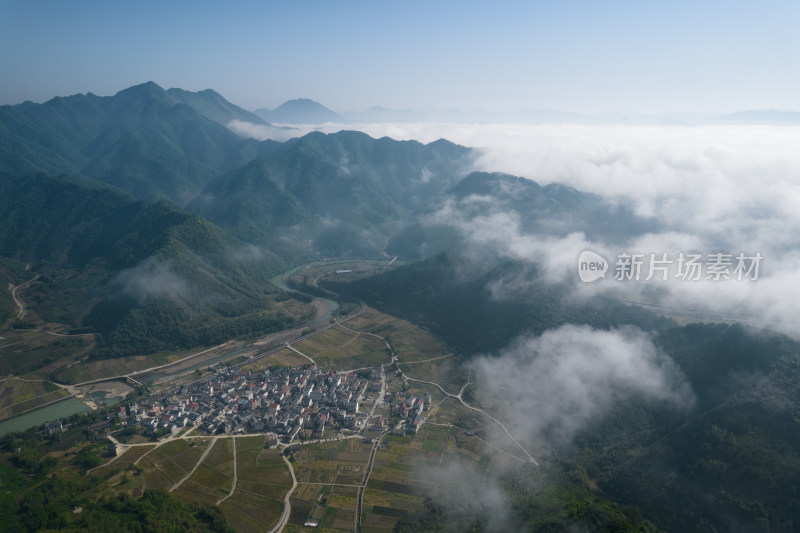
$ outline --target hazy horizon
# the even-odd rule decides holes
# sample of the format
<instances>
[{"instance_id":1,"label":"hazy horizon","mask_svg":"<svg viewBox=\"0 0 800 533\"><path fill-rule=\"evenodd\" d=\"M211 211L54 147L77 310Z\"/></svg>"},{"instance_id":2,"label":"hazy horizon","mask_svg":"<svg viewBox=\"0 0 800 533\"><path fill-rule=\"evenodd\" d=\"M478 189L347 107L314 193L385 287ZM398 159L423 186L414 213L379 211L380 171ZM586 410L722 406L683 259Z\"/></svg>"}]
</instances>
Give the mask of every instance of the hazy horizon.
<instances>
[{"instance_id":1,"label":"hazy horizon","mask_svg":"<svg viewBox=\"0 0 800 533\"><path fill-rule=\"evenodd\" d=\"M165 88L176 87L194 91L212 88L243 109L273 108L290 99L309 98L339 112L361 111L376 106L400 109L504 112L547 109L586 114L632 113L636 114L727 113L752 109L800 109L800 74L792 67L800 36L795 30L800 14L800 5L786 2L752 3L707 2L701 6L686 2L658 5L621 2L599 5L584 2L475 5L456 3L379 5L356 2L332 5L302 2L289 4L245 3L233 7L189 2L120 4L1 1L0 6L0 44L6 52L0 59L0 68L7 74L0 91L0 104L14 104L88 92L105 96L150 79Z\"/></svg>"}]
</instances>

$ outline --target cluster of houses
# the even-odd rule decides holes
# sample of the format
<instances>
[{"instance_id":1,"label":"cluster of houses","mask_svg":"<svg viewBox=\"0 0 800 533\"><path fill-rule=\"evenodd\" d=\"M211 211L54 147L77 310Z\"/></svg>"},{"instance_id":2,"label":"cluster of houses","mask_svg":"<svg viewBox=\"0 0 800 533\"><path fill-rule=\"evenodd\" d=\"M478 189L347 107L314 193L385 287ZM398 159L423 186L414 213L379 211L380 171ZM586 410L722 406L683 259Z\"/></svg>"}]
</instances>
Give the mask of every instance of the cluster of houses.
<instances>
[{"instance_id":1,"label":"cluster of houses","mask_svg":"<svg viewBox=\"0 0 800 533\"><path fill-rule=\"evenodd\" d=\"M424 419L422 415L426 405L430 406L431 396L427 392L423 397L411 396L404 399L398 399L396 403L391 404L392 410L392 416L400 419L400 423L393 429L393 434L403 436L407 433L416 434Z\"/></svg>"},{"instance_id":2,"label":"cluster of houses","mask_svg":"<svg viewBox=\"0 0 800 533\"><path fill-rule=\"evenodd\" d=\"M116 416L128 425L136 424L142 427L145 434L157 435L169 432L176 433L186 426L198 426L207 433L271 433L288 443L297 438L313 439L322 438L325 429L342 429L359 430L366 422L367 413L359 413L359 406L368 387L374 388L374 380L361 379L352 373L324 372L312 365L305 368L293 368L271 371L252 372L234 367L220 368L214 375L170 391L153 394L118 409ZM380 365L376 373L380 384ZM376 374L374 369L369 378L374 378Z\"/></svg>"}]
</instances>

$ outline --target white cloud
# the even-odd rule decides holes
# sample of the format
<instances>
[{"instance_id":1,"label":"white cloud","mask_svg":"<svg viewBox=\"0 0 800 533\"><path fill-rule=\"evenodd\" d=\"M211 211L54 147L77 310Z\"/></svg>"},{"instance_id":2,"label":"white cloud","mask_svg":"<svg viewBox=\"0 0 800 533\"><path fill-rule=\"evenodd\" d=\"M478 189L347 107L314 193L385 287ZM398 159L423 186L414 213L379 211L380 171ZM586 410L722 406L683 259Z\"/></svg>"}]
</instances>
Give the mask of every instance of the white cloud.
<instances>
[{"instance_id":1,"label":"white cloud","mask_svg":"<svg viewBox=\"0 0 800 533\"><path fill-rule=\"evenodd\" d=\"M531 441L563 442L598 420L619 402L635 396L665 402L679 408L690 406L695 396L670 358L656 349L648 335L633 327L609 331L595 330L587 326L566 325L536 337L520 337L495 356L482 356L469 362L477 377L476 393L482 404L498 410L516 435Z\"/></svg>"},{"instance_id":2,"label":"white cloud","mask_svg":"<svg viewBox=\"0 0 800 533\"><path fill-rule=\"evenodd\" d=\"M315 128L321 131L359 130L377 138L384 136L430 142L442 138L476 149L475 170L508 172L543 184L560 183L600 195L609 202L630 206L639 216L656 218L662 229L624 243L625 248L650 253L693 251L707 253L717 251L763 253L762 278L753 283L693 283L672 281L653 288L639 284L612 288L628 299L646 294L665 304L747 316L751 323L771 326L793 336L800 317L800 149L800 126L649 126L381 123L377 124L326 124ZM559 237L524 232L514 214L498 210L475 217L459 210L464 206L445 205L435 217L456 221L472 245L475 259L490 252L538 264L550 281L569 280L578 254L586 247L612 254L622 251L603 242L590 242L581 232ZM592 286L575 286L578 293L595 293L611 289L603 282ZM472 202L490 202L487 198L474 197Z\"/></svg>"},{"instance_id":3,"label":"white cloud","mask_svg":"<svg viewBox=\"0 0 800 533\"><path fill-rule=\"evenodd\" d=\"M187 282L173 272L170 261L160 261L153 256L142 261L133 267L122 271L114 277L113 283L120 286L123 294L141 301L150 296L179 295L185 295L189 290Z\"/></svg>"},{"instance_id":4,"label":"white cloud","mask_svg":"<svg viewBox=\"0 0 800 533\"><path fill-rule=\"evenodd\" d=\"M226 127L241 137L251 138L262 141L267 140L285 141L303 135L309 131L303 130L298 130L293 128L279 127L271 125L257 124L236 119L229 122Z\"/></svg>"}]
</instances>

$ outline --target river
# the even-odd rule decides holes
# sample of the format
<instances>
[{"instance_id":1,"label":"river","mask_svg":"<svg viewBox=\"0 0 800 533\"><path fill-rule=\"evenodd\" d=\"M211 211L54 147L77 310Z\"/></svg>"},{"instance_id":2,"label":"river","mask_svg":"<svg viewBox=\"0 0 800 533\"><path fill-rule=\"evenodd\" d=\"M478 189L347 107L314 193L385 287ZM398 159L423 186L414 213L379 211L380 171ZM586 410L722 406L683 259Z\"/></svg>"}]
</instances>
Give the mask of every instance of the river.
<instances>
[{"instance_id":1,"label":"river","mask_svg":"<svg viewBox=\"0 0 800 533\"><path fill-rule=\"evenodd\" d=\"M309 265L301 265L274 277L270 281L279 288L288 292L299 292L287 286L284 280L304 268L311 265L330 264L344 261L333 261L329 262L325 262L313 263ZM339 309L340 305L334 301L329 299L318 297L314 298L329 305L328 311L323 315L316 318L312 326L316 326L321 323L329 321L335 311Z\"/></svg>"}]
</instances>

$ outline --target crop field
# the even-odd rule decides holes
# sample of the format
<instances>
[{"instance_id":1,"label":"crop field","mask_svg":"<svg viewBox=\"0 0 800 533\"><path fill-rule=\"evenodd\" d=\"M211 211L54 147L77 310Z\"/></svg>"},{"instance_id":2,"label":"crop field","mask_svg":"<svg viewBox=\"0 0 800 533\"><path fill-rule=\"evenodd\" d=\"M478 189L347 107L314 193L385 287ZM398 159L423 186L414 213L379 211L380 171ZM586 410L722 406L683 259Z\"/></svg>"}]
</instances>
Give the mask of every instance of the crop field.
<instances>
[{"instance_id":1,"label":"crop field","mask_svg":"<svg viewBox=\"0 0 800 533\"><path fill-rule=\"evenodd\" d=\"M405 383L392 365L386 367L387 392L392 401L430 393L432 400L423 414L424 421L416 434L403 437L383 434L371 424L361 436L291 447L291 462L298 484L290 499L292 507L286 531L353 531L358 519L358 496L368 472L367 468L373 444L369 439L381 439L364 492L361 522L363 532L391 532L401 519L422 509L426 499L455 488L446 472L454 465L475 470L476 476L507 464L515 467L525 461L522 453L496 423L445 394L435 385L411 381ZM283 512L283 500L293 481L280 450L266 448L264 435L229 437L179 438L155 448L149 446L133 448L110 465L98 468L95 475L107 475L114 488L125 482L134 490L161 488L167 490L194 470L172 494L181 500L217 505L237 531L253 532L270 531ZM412 324L372 310L346 324L357 333L338 326L295 344L295 348L318 361L320 367L350 370L368 367L374 362L386 362L387 350L383 340L363 333L369 330L388 337L397 353L416 358L408 364L400 355L398 367L410 378L437 383L455 395L471 376L460 370L456 356L447 357L446 346ZM287 348L246 365L250 371L279 366L305 366L308 360ZM380 404L375 413L391 421L393 416L388 405ZM361 402L365 409L378 397L373 391ZM143 474L139 477L129 466L136 461ZM320 524L315 528L303 526L308 520ZM472 404L469 387L463 397ZM128 467L126 478L121 471ZM208 454L198 463L205 450Z\"/></svg>"},{"instance_id":2,"label":"crop field","mask_svg":"<svg viewBox=\"0 0 800 533\"><path fill-rule=\"evenodd\" d=\"M448 346L420 327L402 319L385 314L370 308L366 312L347 323L347 327L354 330L372 333L389 340L393 347L399 360L403 362L414 362L453 353Z\"/></svg>"},{"instance_id":3,"label":"crop field","mask_svg":"<svg viewBox=\"0 0 800 533\"><path fill-rule=\"evenodd\" d=\"M292 501L292 511L290 519L290 523L305 531L302 527L306 520L311 519L320 521L320 528L349 531L353 531L356 521L356 513L358 490L357 486L301 484L295 492Z\"/></svg>"},{"instance_id":4,"label":"crop field","mask_svg":"<svg viewBox=\"0 0 800 533\"><path fill-rule=\"evenodd\" d=\"M108 477L113 471L120 470L131 469L140 458L151 451L155 447L155 443L153 446L137 446L129 448L126 452L115 459L106 463L106 464L92 470L91 475L103 478Z\"/></svg>"},{"instance_id":5,"label":"crop field","mask_svg":"<svg viewBox=\"0 0 800 533\"><path fill-rule=\"evenodd\" d=\"M398 366L408 378L434 382L442 386L444 389L452 394L457 394L462 386L467 383L468 373L453 357L449 357L426 362L405 364L399 361Z\"/></svg>"},{"instance_id":6,"label":"crop field","mask_svg":"<svg viewBox=\"0 0 800 533\"><path fill-rule=\"evenodd\" d=\"M1 343L3 356L0 360L0 375L17 374L33 379L46 379L52 374L59 372L61 368L87 354L95 345L94 336L59 336L32 329L5 329L1 334L4 339ZM32 326L41 329L53 326L44 324Z\"/></svg>"},{"instance_id":7,"label":"crop field","mask_svg":"<svg viewBox=\"0 0 800 533\"><path fill-rule=\"evenodd\" d=\"M372 446L359 438L300 447L294 454L294 468L300 484L293 495L292 502L293 511L290 523L300 527L313 513L319 513L321 504L326 507L320 526L327 529L353 531L356 521L356 511L359 487L364 477ZM314 519L320 518L315 515Z\"/></svg>"},{"instance_id":8,"label":"crop field","mask_svg":"<svg viewBox=\"0 0 800 533\"><path fill-rule=\"evenodd\" d=\"M0 408L4 408L19 403L25 402L48 393L60 390L56 385L46 381L32 381L13 378L11 378L0 381Z\"/></svg>"},{"instance_id":9,"label":"crop field","mask_svg":"<svg viewBox=\"0 0 800 533\"><path fill-rule=\"evenodd\" d=\"M228 495L231 489L233 481L233 470L232 439L225 438L216 440L207 456L194 472L174 493L178 498L189 501L201 501L213 505L220 499Z\"/></svg>"},{"instance_id":10,"label":"crop field","mask_svg":"<svg viewBox=\"0 0 800 533\"><path fill-rule=\"evenodd\" d=\"M297 497L292 499L292 505L293 511L290 523L301 527L308 519L317 520L321 528L349 531L353 531L356 520L356 512L358 487L322 485L305 485ZM294 513L296 504L298 512Z\"/></svg>"},{"instance_id":11,"label":"crop field","mask_svg":"<svg viewBox=\"0 0 800 533\"><path fill-rule=\"evenodd\" d=\"M420 509L426 499L444 490L455 490L447 476L440 476L440 470L456 463L467 469L474 468L478 476L496 462L517 465L518 461L487 445L468 430L452 426L433 426L429 424L423 426L417 435L404 437L387 436L377 454L372 473L364 495L363 531L391 531L401 518Z\"/></svg>"},{"instance_id":12,"label":"crop field","mask_svg":"<svg viewBox=\"0 0 800 533\"><path fill-rule=\"evenodd\" d=\"M231 524L239 531L266 531L276 523L283 510L283 499L291 484L291 478L278 450L264 450L264 436L235 437L236 454L237 484L232 495L218 504L218 502L230 494L233 484L233 454L234 438L217 438L208 454L192 475L174 491L173 495L186 502L201 502L219 506ZM136 456L141 457L139 464L143 471L146 487L168 489L193 469L212 439L176 439L156 449L145 447L133 448L117 461L135 462ZM140 449L129 461L126 456ZM99 474L106 473L106 470L97 469Z\"/></svg>"},{"instance_id":13,"label":"crop field","mask_svg":"<svg viewBox=\"0 0 800 533\"><path fill-rule=\"evenodd\" d=\"M288 315L296 319L310 318L311 315L309 314L313 312L313 307L309 304L301 302L293 298L289 298L282 301L275 301L276 306Z\"/></svg>"},{"instance_id":14,"label":"crop field","mask_svg":"<svg viewBox=\"0 0 800 533\"><path fill-rule=\"evenodd\" d=\"M264 449L264 437L259 436L251 437L237 437L237 468L239 484L246 483L275 485L288 488L293 484L286 465L281 458L281 453L276 449Z\"/></svg>"},{"instance_id":15,"label":"crop field","mask_svg":"<svg viewBox=\"0 0 800 533\"><path fill-rule=\"evenodd\" d=\"M198 366L203 367L204 363L218 360L227 354L239 351L246 347L245 343L236 341L209 348L200 348L178 352L165 352L148 355L140 355L86 362L62 370L57 376L59 380L65 383L74 384L98 379L125 375L137 371L142 371L153 367L172 363L176 363L160 371L153 371L166 375L181 373ZM142 380L147 379L148 373L136 378ZM183 358L188 360L179 363Z\"/></svg>"},{"instance_id":16,"label":"crop field","mask_svg":"<svg viewBox=\"0 0 800 533\"><path fill-rule=\"evenodd\" d=\"M372 364L386 361L388 357L387 347L381 340L371 336L357 334L339 327L335 327L298 343L294 345L295 348L316 360L319 367L324 370L331 369L348 370L367 367Z\"/></svg>"},{"instance_id":17,"label":"crop field","mask_svg":"<svg viewBox=\"0 0 800 533\"><path fill-rule=\"evenodd\" d=\"M14 416L49 403L69 396L68 392L47 381L32 381L10 378L0 382L0 420Z\"/></svg>"},{"instance_id":18,"label":"crop field","mask_svg":"<svg viewBox=\"0 0 800 533\"><path fill-rule=\"evenodd\" d=\"M265 532L270 530L277 522L283 511L283 496L281 496L280 501L252 492L237 489L233 496L227 499L219 505L227 520L237 532Z\"/></svg>"},{"instance_id":19,"label":"crop field","mask_svg":"<svg viewBox=\"0 0 800 533\"><path fill-rule=\"evenodd\" d=\"M362 439L358 438L334 442L329 442L311 446L302 446L300 450L294 454L295 462L294 467L299 482L330 484L360 484L364 474L372 445L364 443Z\"/></svg>"},{"instance_id":20,"label":"crop field","mask_svg":"<svg viewBox=\"0 0 800 533\"><path fill-rule=\"evenodd\" d=\"M260 358L243 366L243 370L258 371L279 367L295 367L308 365L309 361L295 352L287 348L284 348L274 353Z\"/></svg>"},{"instance_id":21,"label":"crop field","mask_svg":"<svg viewBox=\"0 0 800 533\"><path fill-rule=\"evenodd\" d=\"M188 472L195 466L212 439L208 439L193 439L190 441L179 441L188 443L186 447L180 446L176 446L173 448L168 448L169 451L175 450L177 453L171 456L171 460L177 464L183 471ZM161 447L164 448L171 446L172 442Z\"/></svg>"},{"instance_id":22,"label":"crop field","mask_svg":"<svg viewBox=\"0 0 800 533\"><path fill-rule=\"evenodd\" d=\"M174 440L157 448L153 449L138 460L137 465L142 468L146 488L167 490L186 475L187 471L172 459L187 451L191 447L186 440Z\"/></svg>"},{"instance_id":23,"label":"crop field","mask_svg":"<svg viewBox=\"0 0 800 533\"><path fill-rule=\"evenodd\" d=\"M291 477L279 451L264 448L264 438L260 436L236 437L237 462L236 464L238 481L233 495L219 505L230 522L239 531L264 531L275 525L283 510L283 499L292 484Z\"/></svg>"},{"instance_id":24,"label":"crop field","mask_svg":"<svg viewBox=\"0 0 800 533\"><path fill-rule=\"evenodd\" d=\"M92 380L129 374L135 371L142 370L158 365L169 363L191 354L155 354L146 356L133 356L87 362L64 369L57 376L58 380L70 384L80 383Z\"/></svg>"}]
</instances>

